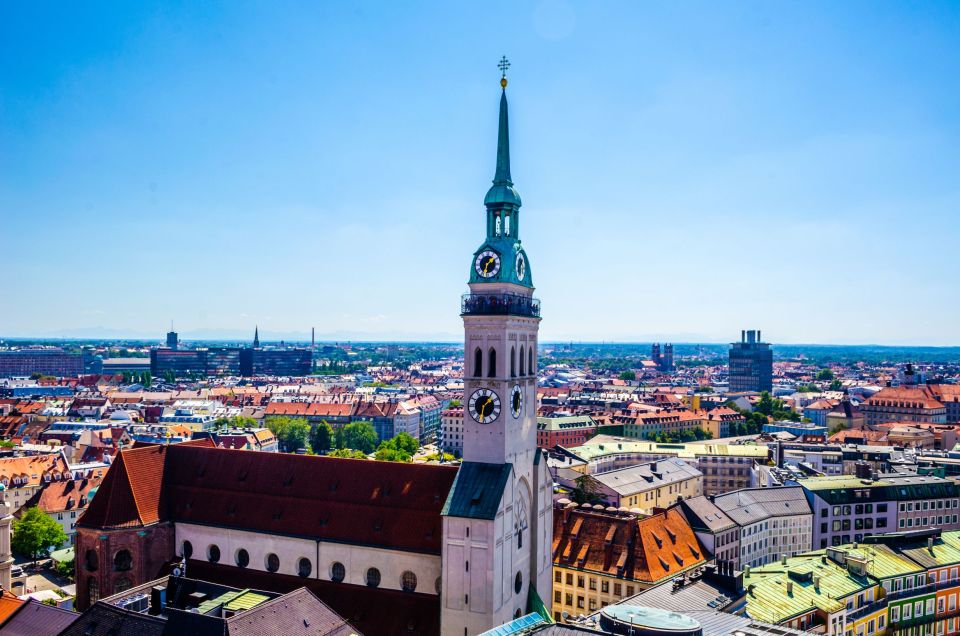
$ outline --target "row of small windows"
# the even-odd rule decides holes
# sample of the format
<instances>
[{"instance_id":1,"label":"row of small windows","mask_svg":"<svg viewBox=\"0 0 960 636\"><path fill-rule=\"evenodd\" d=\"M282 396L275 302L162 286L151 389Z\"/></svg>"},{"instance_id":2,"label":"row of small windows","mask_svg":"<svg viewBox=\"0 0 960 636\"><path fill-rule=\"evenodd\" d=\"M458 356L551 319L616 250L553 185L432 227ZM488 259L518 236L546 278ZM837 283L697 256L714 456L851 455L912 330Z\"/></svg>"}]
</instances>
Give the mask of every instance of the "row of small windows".
<instances>
[{"instance_id":1,"label":"row of small windows","mask_svg":"<svg viewBox=\"0 0 960 636\"><path fill-rule=\"evenodd\" d=\"M525 347L521 344L519 358L519 376L525 376L527 368L532 375L535 371L534 360L534 347L531 346L525 353ZM474 353L474 377L483 377L483 351L478 346ZM496 376L496 349L490 348L488 353L487 376L492 378ZM516 348L511 346L510 365L510 377L517 377L517 361Z\"/></svg>"},{"instance_id":2,"label":"row of small windows","mask_svg":"<svg viewBox=\"0 0 960 636\"><path fill-rule=\"evenodd\" d=\"M417 576L411 571L404 571L401 576L401 590L408 592L415 592L417 585ZM340 562L333 562L330 567L329 577L332 582L339 583L346 579L346 570L344 564ZM365 580L366 585L370 587L379 587L381 583L381 573L377 568L371 567L366 571ZM297 572L300 577L306 578L312 575L312 562L307 557L301 557L297 562ZM274 553L270 553L265 556L264 566L267 571L274 573L279 571L281 565L279 556ZM239 548L235 555L235 562L238 567L245 568L249 566L250 560L249 552L243 548ZM220 548L215 544L211 544L207 550L207 560L212 563L218 563L221 558ZM193 551L193 547L190 541L184 541L182 547L182 555L186 558L191 558ZM440 589L440 581L438 577L437 584L437 594Z\"/></svg>"}]
</instances>

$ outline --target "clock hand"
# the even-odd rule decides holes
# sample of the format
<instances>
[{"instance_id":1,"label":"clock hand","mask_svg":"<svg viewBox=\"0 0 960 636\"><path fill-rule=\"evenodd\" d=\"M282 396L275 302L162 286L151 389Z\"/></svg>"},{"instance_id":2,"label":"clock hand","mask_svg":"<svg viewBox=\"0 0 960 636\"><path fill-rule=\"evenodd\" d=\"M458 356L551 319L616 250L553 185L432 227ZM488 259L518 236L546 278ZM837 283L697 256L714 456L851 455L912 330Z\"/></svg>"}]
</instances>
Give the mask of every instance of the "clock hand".
<instances>
[{"instance_id":1,"label":"clock hand","mask_svg":"<svg viewBox=\"0 0 960 636\"><path fill-rule=\"evenodd\" d=\"M484 270L484 274L488 273L489 268L493 261L493 259L488 257L488 258L485 263Z\"/></svg>"}]
</instances>

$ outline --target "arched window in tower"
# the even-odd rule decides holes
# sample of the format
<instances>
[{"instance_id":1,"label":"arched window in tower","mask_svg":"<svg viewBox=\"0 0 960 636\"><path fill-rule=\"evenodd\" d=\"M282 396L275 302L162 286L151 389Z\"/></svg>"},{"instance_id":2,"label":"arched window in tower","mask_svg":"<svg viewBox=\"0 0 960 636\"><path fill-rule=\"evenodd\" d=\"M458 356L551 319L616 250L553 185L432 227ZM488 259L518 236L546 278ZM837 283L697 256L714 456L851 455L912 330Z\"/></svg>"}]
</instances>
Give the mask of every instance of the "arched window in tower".
<instances>
[{"instance_id":1,"label":"arched window in tower","mask_svg":"<svg viewBox=\"0 0 960 636\"><path fill-rule=\"evenodd\" d=\"M133 558L131 552L125 549L122 549L115 554L114 559L114 571L128 571L132 569L133 563Z\"/></svg>"},{"instance_id":2,"label":"arched window in tower","mask_svg":"<svg viewBox=\"0 0 960 636\"><path fill-rule=\"evenodd\" d=\"M510 217L509 213L508 213L504 215L504 228L505 232L504 232L506 236L510 236Z\"/></svg>"},{"instance_id":3,"label":"arched window in tower","mask_svg":"<svg viewBox=\"0 0 960 636\"><path fill-rule=\"evenodd\" d=\"M520 350L520 360L519 364L520 374L521 377L525 375L524 349L524 345L521 345Z\"/></svg>"},{"instance_id":4,"label":"arched window in tower","mask_svg":"<svg viewBox=\"0 0 960 636\"><path fill-rule=\"evenodd\" d=\"M478 346L475 351L474 358L474 377L482 377L482 368L483 356L482 351Z\"/></svg>"},{"instance_id":5,"label":"arched window in tower","mask_svg":"<svg viewBox=\"0 0 960 636\"><path fill-rule=\"evenodd\" d=\"M89 602L91 605L96 602L99 598L99 586L97 578L95 576L91 576L88 580L88 594Z\"/></svg>"},{"instance_id":6,"label":"arched window in tower","mask_svg":"<svg viewBox=\"0 0 960 636\"><path fill-rule=\"evenodd\" d=\"M536 375L536 368L534 362L534 351L535 347L532 343L528 351L528 370L531 375Z\"/></svg>"},{"instance_id":7,"label":"arched window in tower","mask_svg":"<svg viewBox=\"0 0 960 636\"><path fill-rule=\"evenodd\" d=\"M510 374L511 378L516 377L516 349L512 345L510 355Z\"/></svg>"},{"instance_id":8,"label":"arched window in tower","mask_svg":"<svg viewBox=\"0 0 960 636\"><path fill-rule=\"evenodd\" d=\"M501 219L499 215L497 215L495 219L495 236L499 237L501 234Z\"/></svg>"},{"instance_id":9,"label":"arched window in tower","mask_svg":"<svg viewBox=\"0 0 960 636\"><path fill-rule=\"evenodd\" d=\"M488 377L492 378L496 377L497 372L496 363L496 350L491 347L489 351L488 358Z\"/></svg>"}]
</instances>

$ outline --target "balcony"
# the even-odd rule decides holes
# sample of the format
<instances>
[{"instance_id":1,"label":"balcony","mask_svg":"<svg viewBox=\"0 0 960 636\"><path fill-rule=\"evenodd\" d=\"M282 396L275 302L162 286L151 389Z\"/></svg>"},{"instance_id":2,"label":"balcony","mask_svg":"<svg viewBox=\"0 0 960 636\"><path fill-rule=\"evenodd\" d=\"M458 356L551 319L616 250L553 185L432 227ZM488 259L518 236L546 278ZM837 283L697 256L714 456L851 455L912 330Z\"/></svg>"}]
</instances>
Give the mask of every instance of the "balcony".
<instances>
[{"instance_id":1,"label":"balcony","mask_svg":"<svg viewBox=\"0 0 960 636\"><path fill-rule=\"evenodd\" d=\"M888 599L884 598L868 604L846 615L847 622L852 622L878 611L887 607Z\"/></svg>"},{"instance_id":2,"label":"balcony","mask_svg":"<svg viewBox=\"0 0 960 636\"><path fill-rule=\"evenodd\" d=\"M519 294L501 293L493 293L491 294L463 294L461 301L461 316L475 315L479 316L486 315L511 315L540 318L540 300Z\"/></svg>"}]
</instances>

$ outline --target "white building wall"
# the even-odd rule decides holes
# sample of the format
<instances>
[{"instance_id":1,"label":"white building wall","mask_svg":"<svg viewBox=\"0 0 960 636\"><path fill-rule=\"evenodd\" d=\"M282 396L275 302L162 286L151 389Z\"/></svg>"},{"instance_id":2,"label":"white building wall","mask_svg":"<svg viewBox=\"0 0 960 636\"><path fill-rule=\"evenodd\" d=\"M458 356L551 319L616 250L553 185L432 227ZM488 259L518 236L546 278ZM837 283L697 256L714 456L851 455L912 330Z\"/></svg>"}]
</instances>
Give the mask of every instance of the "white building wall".
<instances>
[{"instance_id":1,"label":"white building wall","mask_svg":"<svg viewBox=\"0 0 960 636\"><path fill-rule=\"evenodd\" d=\"M183 541L191 541L194 560L207 560L209 545L217 545L220 550L220 564L236 567L235 556L240 549L246 549L250 557L248 569L267 571L266 564L267 554L276 553L280 561L279 573L297 576L299 558L308 558L312 565L310 578L331 580L331 567L335 561L344 564L346 572L344 583L365 586L367 569L375 566L381 573L381 588L401 590L401 576L406 571L412 571L417 577L416 593L436 594L437 580L441 573L440 556L362 546L232 529L181 523L176 523L177 554L182 554Z\"/></svg>"}]
</instances>

